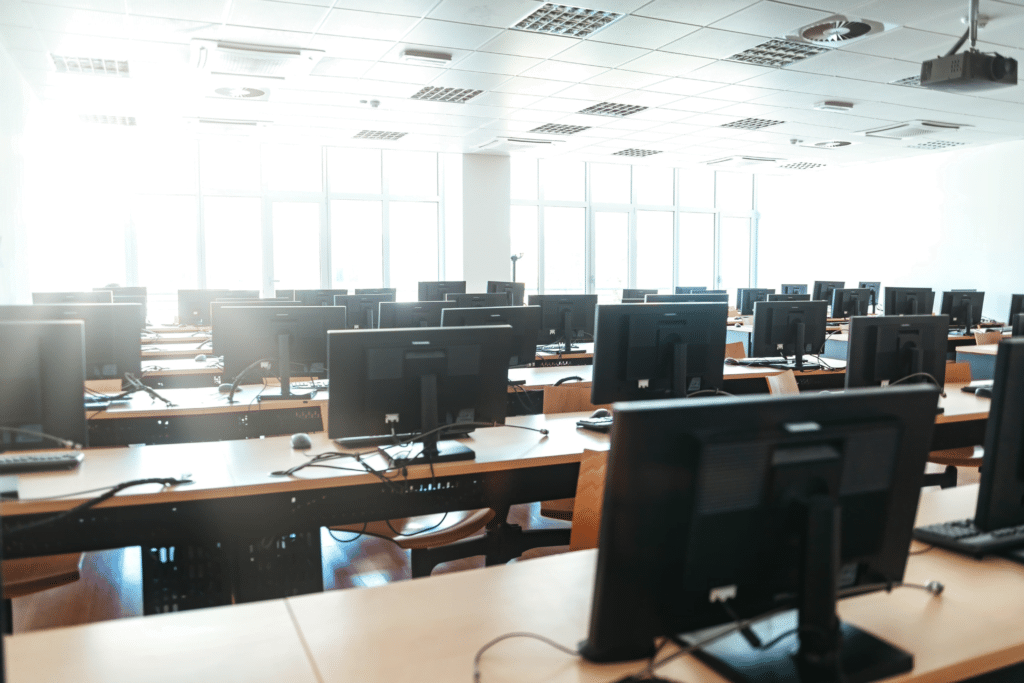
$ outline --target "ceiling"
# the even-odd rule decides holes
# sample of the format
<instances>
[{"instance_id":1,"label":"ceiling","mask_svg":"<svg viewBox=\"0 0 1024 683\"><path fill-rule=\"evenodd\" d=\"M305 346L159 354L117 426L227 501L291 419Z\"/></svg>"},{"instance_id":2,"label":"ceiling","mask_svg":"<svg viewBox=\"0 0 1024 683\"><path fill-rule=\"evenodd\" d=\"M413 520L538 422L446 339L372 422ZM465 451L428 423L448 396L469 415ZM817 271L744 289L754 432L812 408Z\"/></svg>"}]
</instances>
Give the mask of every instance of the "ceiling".
<instances>
[{"instance_id":1,"label":"ceiling","mask_svg":"<svg viewBox=\"0 0 1024 683\"><path fill-rule=\"evenodd\" d=\"M647 150L643 163L683 166L738 155L782 159L776 165L806 168L858 164L1024 138L1024 84L964 96L891 82L920 74L920 62L946 52L963 32L968 0L713 0L581 0L579 6L623 15L583 39L509 28L545 4L534 0L139 0L0 0L0 42L55 120L79 125L82 117L134 117L130 135L208 132L196 117L271 122L251 133L271 140L467 152L504 135L555 140L539 154L631 163ZM281 79L210 75L191 64L194 38L322 50L312 72ZM887 29L781 68L752 65L727 58L773 38L783 38L835 14L879 22ZM1024 0L982 0L979 48L1024 60ZM902 141L865 137L862 131L917 119L960 124L960 128ZM58 73L51 55L128 61L129 76ZM483 91L462 104L411 99L425 86ZM451 63L441 66L407 63L400 54L409 48L451 54ZM644 108L623 118L578 113L600 102ZM214 94L223 87L260 89L266 97L243 101ZM572 134L548 135L531 131L545 124L587 127ZM395 140L366 140L353 137L366 130L406 134ZM835 99L854 105L846 112L816 110L815 103ZM812 147L827 140L853 143L836 149ZM747 118L764 127L732 126Z\"/></svg>"}]
</instances>

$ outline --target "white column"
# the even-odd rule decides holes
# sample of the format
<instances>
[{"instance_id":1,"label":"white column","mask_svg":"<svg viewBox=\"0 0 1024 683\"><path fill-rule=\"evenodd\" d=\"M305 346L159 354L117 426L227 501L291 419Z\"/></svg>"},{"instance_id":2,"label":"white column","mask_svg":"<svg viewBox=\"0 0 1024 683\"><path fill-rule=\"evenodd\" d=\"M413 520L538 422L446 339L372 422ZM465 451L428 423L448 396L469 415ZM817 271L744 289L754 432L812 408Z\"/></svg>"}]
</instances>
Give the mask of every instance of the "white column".
<instances>
[{"instance_id":1,"label":"white column","mask_svg":"<svg viewBox=\"0 0 1024 683\"><path fill-rule=\"evenodd\" d=\"M488 280L507 281L511 279L510 203L510 158L506 156L466 154L463 159L463 276L467 283L467 292L484 292Z\"/></svg>"}]
</instances>

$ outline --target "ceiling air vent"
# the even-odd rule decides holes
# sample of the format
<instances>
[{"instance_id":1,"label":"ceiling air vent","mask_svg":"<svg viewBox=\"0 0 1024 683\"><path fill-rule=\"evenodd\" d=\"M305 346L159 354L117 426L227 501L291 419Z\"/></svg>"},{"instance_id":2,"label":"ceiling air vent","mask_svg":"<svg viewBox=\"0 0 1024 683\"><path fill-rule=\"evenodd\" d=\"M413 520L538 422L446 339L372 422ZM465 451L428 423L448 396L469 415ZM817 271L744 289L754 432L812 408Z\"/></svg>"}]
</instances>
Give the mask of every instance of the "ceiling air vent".
<instances>
[{"instance_id":1,"label":"ceiling air vent","mask_svg":"<svg viewBox=\"0 0 1024 683\"><path fill-rule=\"evenodd\" d=\"M778 168L796 170L805 170L824 167L826 164L811 162L793 162L782 165Z\"/></svg>"},{"instance_id":2,"label":"ceiling air vent","mask_svg":"<svg viewBox=\"0 0 1024 683\"><path fill-rule=\"evenodd\" d=\"M193 67L214 74L255 76L267 78L283 79L290 76L309 75L313 68L324 55L324 51L311 49L259 45L200 39L193 39L191 43L191 59Z\"/></svg>"},{"instance_id":3,"label":"ceiling air vent","mask_svg":"<svg viewBox=\"0 0 1024 683\"><path fill-rule=\"evenodd\" d=\"M888 82L891 84L912 87L920 87L921 84L920 79L920 74L915 74L915 75Z\"/></svg>"},{"instance_id":4,"label":"ceiling air vent","mask_svg":"<svg viewBox=\"0 0 1024 683\"><path fill-rule=\"evenodd\" d=\"M222 87L214 89L214 93L219 96L233 99L252 100L267 100L269 97L267 90L263 89L247 87Z\"/></svg>"},{"instance_id":5,"label":"ceiling air vent","mask_svg":"<svg viewBox=\"0 0 1024 683\"><path fill-rule=\"evenodd\" d=\"M136 126L136 118L129 116L88 115L83 114L79 116L81 123L94 124L125 126L132 127Z\"/></svg>"},{"instance_id":6,"label":"ceiling air vent","mask_svg":"<svg viewBox=\"0 0 1024 683\"><path fill-rule=\"evenodd\" d=\"M580 114L585 114L616 117L623 117L648 109L645 106L611 103L604 102L591 106L579 111Z\"/></svg>"},{"instance_id":7,"label":"ceiling air vent","mask_svg":"<svg viewBox=\"0 0 1024 683\"><path fill-rule=\"evenodd\" d=\"M784 121L776 120L770 120L754 118L747 118L725 124L722 124L718 127L729 128L733 128L749 130L756 130L784 123Z\"/></svg>"},{"instance_id":8,"label":"ceiling air vent","mask_svg":"<svg viewBox=\"0 0 1024 683\"><path fill-rule=\"evenodd\" d=\"M834 15L825 19L803 27L787 37L788 39L828 48L835 48L849 44L880 33L895 27L895 25L865 19L849 17L842 15Z\"/></svg>"},{"instance_id":9,"label":"ceiling air vent","mask_svg":"<svg viewBox=\"0 0 1024 683\"><path fill-rule=\"evenodd\" d=\"M582 126L562 124L545 124L529 131L530 133L539 133L561 135L569 135L584 131L590 128L590 126Z\"/></svg>"},{"instance_id":10,"label":"ceiling air vent","mask_svg":"<svg viewBox=\"0 0 1024 683\"><path fill-rule=\"evenodd\" d=\"M763 66L780 68L827 51L827 48L819 47L805 43L777 39L773 39L727 58L727 60Z\"/></svg>"},{"instance_id":11,"label":"ceiling air vent","mask_svg":"<svg viewBox=\"0 0 1024 683\"><path fill-rule=\"evenodd\" d=\"M907 122L900 123L861 132L864 136L898 140L939 133L957 132L964 125L920 120Z\"/></svg>"},{"instance_id":12,"label":"ceiling air vent","mask_svg":"<svg viewBox=\"0 0 1024 683\"><path fill-rule=\"evenodd\" d=\"M204 117L185 117L184 119L187 123L197 127L198 131L232 134L246 134L270 126L273 121L261 120L235 119Z\"/></svg>"},{"instance_id":13,"label":"ceiling air vent","mask_svg":"<svg viewBox=\"0 0 1024 683\"><path fill-rule=\"evenodd\" d=\"M623 15L618 13L576 7L551 3L546 3L541 7L534 11L511 28L521 30L579 38L584 38L611 24Z\"/></svg>"},{"instance_id":14,"label":"ceiling air vent","mask_svg":"<svg viewBox=\"0 0 1024 683\"><path fill-rule=\"evenodd\" d=\"M408 134L404 132L374 131L372 130L363 130L352 137L358 139L381 140L387 141L390 140L397 140Z\"/></svg>"},{"instance_id":15,"label":"ceiling air vent","mask_svg":"<svg viewBox=\"0 0 1024 683\"><path fill-rule=\"evenodd\" d=\"M633 157L645 157L662 153L660 150L652 150L633 148L629 148L614 153L611 155Z\"/></svg>"},{"instance_id":16,"label":"ceiling air vent","mask_svg":"<svg viewBox=\"0 0 1024 683\"><path fill-rule=\"evenodd\" d=\"M731 156L702 162L715 168L744 168L760 166L776 166L782 159L747 156Z\"/></svg>"},{"instance_id":17,"label":"ceiling air vent","mask_svg":"<svg viewBox=\"0 0 1024 683\"><path fill-rule=\"evenodd\" d=\"M911 145L908 145L908 148L919 149L927 149L931 150L938 149L944 149L966 145L968 143L961 142L934 140L936 141L926 141Z\"/></svg>"},{"instance_id":18,"label":"ceiling air vent","mask_svg":"<svg viewBox=\"0 0 1024 683\"><path fill-rule=\"evenodd\" d=\"M482 93L482 90L452 88L436 87L426 86L410 97L413 99L453 103L464 103Z\"/></svg>"},{"instance_id":19,"label":"ceiling air vent","mask_svg":"<svg viewBox=\"0 0 1024 683\"><path fill-rule=\"evenodd\" d=\"M58 73L82 74L126 77L130 76L128 60L118 60L64 56L51 54L50 56Z\"/></svg>"},{"instance_id":20,"label":"ceiling air vent","mask_svg":"<svg viewBox=\"0 0 1024 683\"><path fill-rule=\"evenodd\" d=\"M812 144L803 146L818 148L827 149L841 148L842 147L849 146L854 143L849 141L835 140L830 140L828 141L824 141L816 142Z\"/></svg>"}]
</instances>

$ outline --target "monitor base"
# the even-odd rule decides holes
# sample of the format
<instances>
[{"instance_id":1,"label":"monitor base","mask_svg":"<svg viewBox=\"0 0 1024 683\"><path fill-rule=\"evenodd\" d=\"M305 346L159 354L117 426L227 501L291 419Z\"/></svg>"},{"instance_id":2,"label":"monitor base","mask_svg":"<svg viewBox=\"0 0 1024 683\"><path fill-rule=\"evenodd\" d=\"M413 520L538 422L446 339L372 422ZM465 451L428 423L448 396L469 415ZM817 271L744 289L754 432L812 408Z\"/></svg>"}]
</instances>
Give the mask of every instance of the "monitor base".
<instances>
[{"instance_id":1,"label":"monitor base","mask_svg":"<svg viewBox=\"0 0 1024 683\"><path fill-rule=\"evenodd\" d=\"M839 680L845 683L866 683L910 671L913 667L913 655L847 623L840 622L841 642L837 663L839 670L823 670L802 665L796 655L799 644L796 632L797 620L796 609L756 623L751 627L763 643L767 644L785 634L789 633L767 649L754 648L741 633L737 632L695 651L695 656L721 675L736 683L760 683L764 681L803 683L822 683Z\"/></svg>"},{"instance_id":2,"label":"monitor base","mask_svg":"<svg viewBox=\"0 0 1024 683\"><path fill-rule=\"evenodd\" d=\"M389 456L392 466L401 466L462 461L475 460L475 451L468 447L456 441L437 441L437 454L430 459L421 452L413 456L394 458Z\"/></svg>"},{"instance_id":3,"label":"monitor base","mask_svg":"<svg viewBox=\"0 0 1024 683\"><path fill-rule=\"evenodd\" d=\"M293 391L289 395L273 394L262 394L257 397L257 401L261 403L266 401L285 400L308 400L314 398L316 394L316 389L309 393L297 393Z\"/></svg>"}]
</instances>

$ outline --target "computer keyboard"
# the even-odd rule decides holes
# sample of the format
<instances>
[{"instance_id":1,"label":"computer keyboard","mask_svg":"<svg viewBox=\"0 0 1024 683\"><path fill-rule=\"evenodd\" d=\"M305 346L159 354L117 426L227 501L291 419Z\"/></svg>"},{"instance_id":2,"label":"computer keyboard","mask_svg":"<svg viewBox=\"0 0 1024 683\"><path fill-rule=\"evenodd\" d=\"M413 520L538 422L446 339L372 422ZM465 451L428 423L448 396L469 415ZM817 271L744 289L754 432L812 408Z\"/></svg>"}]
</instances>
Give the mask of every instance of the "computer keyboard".
<instances>
[{"instance_id":1,"label":"computer keyboard","mask_svg":"<svg viewBox=\"0 0 1024 683\"><path fill-rule=\"evenodd\" d=\"M305 389L328 390L329 388L329 380L316 380L312 382L296 382L291 384L292 388L301 390Z\"/></svg>"},{"instance_id":2,"label":"computer keyboard","mask_svg":"<svg viewBox=\"0 0 1024 683\"><path fill-rule=\"evenodd\" d=\"M83 453L79 451L63 451L65 452L38 453L19 455L0 455L0 475L18 474L67 470L75 469L84 459Z\"/></svg>"},{"instance_id":3,"label":"computer keyboard","mask_svg":"<svg viewBox=\"0 0 1024 683\"><path fill-rule=\"evenodd\" d=\"M915 528L913 532L913 538L926 543L978 557L995 552L1012 549L1024 546L1024 525L985 531L978 529L970 518Z\"/></svg>"},{"instance_id":4,"label":"computer keyboard","mask_svg":"<svg viewBox=\"0 0 1024 683\"><path fill-rule=\"evenodd\" d=\"M747 357L749 358L731 359L738 365L756 367L793 367L795 362L793 358L775 357ZM812 360L805 355L803 363L804 369L814 369L820 367L818 362ZM728 361L727 361L728 364L734 364Z\"/></svg>"},{"instance_id":5,"label":"computer keyboard","mask_svg":"<svg viewBox=\"0 0 1024 683\"><path fill-rule=\"evenodd\" d=\"M606 416L604 417L600 417L584 418L577 421L577 426L594 431L606 432L611 429L613 422L613 416Z\"/></svg>"}]
</instances>

